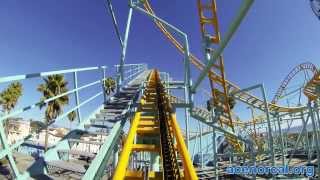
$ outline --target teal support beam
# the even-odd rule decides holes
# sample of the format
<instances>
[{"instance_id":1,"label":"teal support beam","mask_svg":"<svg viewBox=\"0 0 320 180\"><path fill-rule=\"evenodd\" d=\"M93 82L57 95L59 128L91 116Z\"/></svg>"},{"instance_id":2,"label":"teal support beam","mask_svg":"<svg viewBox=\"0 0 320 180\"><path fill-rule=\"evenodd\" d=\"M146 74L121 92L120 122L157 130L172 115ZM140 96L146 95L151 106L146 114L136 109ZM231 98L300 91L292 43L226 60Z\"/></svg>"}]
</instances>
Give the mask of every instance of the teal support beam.
<instances>
[{"instance_id":1,"label":"teal support beam","mask_svg":"<svg viewBox=\"0 0 320 180\"><path fill-rule=\"evenodd\" d=\"M107 139L104 143L102 147L100 148L99 152L91 163L85 174L82 178L82 179L91 180L98 180L102 178L104 174L108 160L114 152L114 148L119 140L120 134L122 128L124 123L120 121L116 123L111 131L111 132Z\"/></svg>"},{"instance_id":2,"label":"teal support beam","mask_svg":"<svg viewBox=\"0 0 320 180\"><path fill-rule=\"evenodd\" d=\"M103 82L103 79L92 82L84 85L78 88L78 73L80 72L98 70L101 68L107 68L103 66L101 67L93 67L73 69L62 70L36 73L13 76L4 77L0 78L0 83L7 83L13 81L17 81L36 78L50 76L48 75L62 74L73 73L74 83L74 88L67 92L60 94L56 96L30 105L15 111L11 112L10 114L6 114L0 117L0 138L3 149L0 150L0 157L2 158L6 157L8 160L13 173L14 179L26 179L30 176L30 172L25 172L21 175L14 160L12 155L12 151L17 148L32 136L31 134L28 135L14 144L13 145L9 145L6 138L2 124L4 120L35 108L44 103L47 103L63 96L68 96L74 93L76 101L76 106L68 110L68 111L56 118L54 122L56 122L66 117L69 113L73 111L77 111L79 119L81 118L80 107L86 104L96 98L102 94L102 92L99 92L91 97L85 100L80 103L79 98L79 91L92 86L100 84ZM68 142L64 144L69 146Z\"/></svg>"},{"instance_id":3,"label":"teal support beam","mask_svg":"<svg viewBox=\"0 0 320 180\"><path fill-rule=\"evenodd\" d=\"M43 77L51 75L60 74L64 74L78 72L88 71L97 70L101 68L102 67L90 67L88 68L70 69L66 70L54 71L37 73L14 76L12 76L4 77L0 78L0 83L5 83L13 81L17 81L27 79L39 77ZM71 90L67 92L63 93L51 98L44 100L46 101L41 102L41 101L28 106L26 106L20 109L0 117L0 122L11 117L17 116L18 115L22 113L37 107L41 104L43 103L47 103L63 96L65 96L76 92L92 86L101 83L101 79L93 82Z\"/></svg>"},{"instance_id":4,"label":"teal support beam","mask_svg":"<svg viewBox=\"0 0 320 180\"><path fill-rule=\"evenodd\" d=\"M279 117L279 113L276 114L276 115L278 126L278 130L279 128L278 133L278 137L280 138L280 142L281 154L282 166L286 165L285 164L285 155L284 150L285 146L284 148L284 143L282 129L281 125L280 121L281 123L281 118Z\"/></svg>"},{"instance_id":5,"label":"teal support beam","mask_svg":"<svg viewBox=\"0 0 320 180\"><path fill-rule=\"evenodd\" d=\"M204 69L201 73L198 78L195 82L191 89L191 92L194 93L204 78L205 78L212 66L215 62L217 59L217 58L221 56L221 54L227 45L234 34L238 28L240 24L246 15L252 4L253 4L254 0L244 0L236 17L231 24L225 36L222 40L218 48L214 51L212 56L211 57L211 58Z\"/></svg>"},{"instance_id":6,"label":"teal support beam","mask_svg":"<svg viewBox=\"0 0 320 180\"><path fill-rule=\"evenodd\" d=\"M6 135L4 131L3 123L1 121L0 123L0 136L2 148L1 153L3 153L4 157L6 157L9 162L11 169L13 172L13 179L20 179L21 177L21 175L17 167L12 154L12 150L7 140Z\"/></svg>"},{"instance_id":7,"label":"teal support beam","mask_svg":"<svg viewBox=\"0 0 320 180\"><path fill-rule=\"evenodd\" d=\"M113 151L113 168L116 168L117 162L118 164L119 156L119 149L120 151L119 145L115 145Z\"/></svg>"},{"instance_id":8,"label":"teal support beam","mask_svg":"<svg viewBox=\"0 0 320 180\"><path fill-rule=\"evenodd\" d=\"M313 107L315 115L316 115L317 122L320 127L320 119L319 110L319 106L317 101L314 101L314 107ZM320 138L320 131L318 131L319 135L318 135Z\"/></svg>"},{"instance_id":9,"label":"teal support beam","mask_svg":"<svg viewBox=\"0 0 320 180\"><path fill-rule=\"evenodd\" d=\"M203 158L202 143L202 137L203 139L202 135L203 137L202 131L203 129L202 124L203 123L199 122L200 136L200 140L199 147L201 148L199 148L201 156L201 158L200 156L201 162L200 166L202 169L204 164L203 163Z\"/></svg>"},{"instance_id":10,"label":"teal support beam","mask_svg":"<svg viewBox=\"0 0 320 180\"><path fill-rule=\"evenodd\" d=\"M216 178L214 179L218 180L218 175L217 160L217 154L216 139L216 133L214 128L212 128L212 136L213 152L213 158L214 170L214 174Z\"/></svg>"},{"instance_id":11,"label":"teal support beam","mask_svg":"<svg viewBox=\"0 0 320 180\"><path fill-rule=\"evenodd\" d=\"M272 127L270 117L269 107L266 96L266 92L263 84L259 84L237 91L231 94L234 98L236 94L247 91L250 91L254 89L260 89L260 90L262 94L263 102L263 107L264 105L263 111L264 111L266 115L267 123L268 129L267 127L268 135L268 139L269 151L271 158L271 163L273 167L275 165L274 148L273 144L274 144L273 140L272 131Z\"/></svg>"},{"instance_id":12,"label":"teal support beam","mask_svg":"<svg viewBox=\"0 0 320 180\"><path fill-rule=\"evenodd\" d=\"M123 43L120 62L119 66L120 64L118 71L119 69L117 80L117 91L119 92L120 89L122 85L122 81L124 80L124 72L123 67L125 62L126 54L127 47L129 34L131 25L132 14L133 12L132 8L130 6L129 11L127 21L125 33Z\"/></svg>"},{"instance_id":13,"label":"teal support beam","mask_svg":"<svg viewBox=\"0 0 320 180\"><path fill-rule=\"evenodd\" d=\"M315 118L314 113L311 102L309 100L308 105L309 111L312 124L313 129L313 133L315 137L316 150L317 154L317 159L319 160L320 156L320 147L319 140L318 127L317 129ZM317 172L320 173L320 161L318 161L317 162Z\"/></svg>"},{"instance_id":14,"label":"teal support beam","mask_svg":"<svg viewBox=\"0 0 320 180\"><path fill-rule=\"evenodd\" d=\"M274 148L273 144L274 145L272 133L272 128L270 118L269 108L267 100L266 95L265 89L263 84L261 84L260 87L262 93L264 104L264 108L267 119L268 131L269 148L269 150L271 158L271 165L274 166L275 166L275 159L274 152Z\"/></svg>"},{"instance_id":15,"label":"teal support beam","mask_svg":"<svg viewBox=\"0 0 320 180\"><path fill-rule=\"evenodd\" d=\"M294 146L294 151L296 151L296 149L297 149L300 142L304 133L305 133L306 129L306 127L308 123L310 116L310 111L307 116L306 120L305 121L303 117L302 121L303 119L302 123L303 121L303 127L300 133L299 134L298 138ZM291 164L290 163L293 157L293 154L291 154L287 163L287 164Z\"/></svg>"},{"instance_id":16,"label":"teal support beam","mask_svg":"<svg viewBox=\"0 0 320 180\"><path fill-rule=\"evenodd\" d=\"M107 97L105 85L106 75L106 67L103 66L102 69L102 82L101 82L103 94L104 100L103 104L104 102L104 105L107 101Z\"/></svg>"},{"instance_id":17,"label":"teal support beam","mask_svg":"<svg viewBox=\"0 0 320 180\"><path fill-rule=\"evenodd\" d=\"M120 33L118 26L117 20L116 19L115 14L113 10L113 6L112 5L111 0L107 0L107 7L112 17L112 21L114 26L114 28L116 32L116 34L119 40L121 46L123 49L123 44L124 44L121 36Z\"/></svg>"},{"instance_id":18,"label":"teal support beam","mask_svg":"<svg viewBox=\"0 0 320 180\"><path fill-rule=\"evenodd\" d=\"M61 74L72 73L74 82L74 88L71 90L40 102L38 102L6 115L0 117L0 138L2 146L3 147L0 151L0 158L6 157L8 160L13 173L14 179L26 179L30 178L33 169L29 171L19 172L19 171L15 162L12 155L12 151L17 148L27 140L32 137L31 133L11 146L7 141L3 126L2 121L6 119L27 111L39 106L44 103L47 103L63 96L75 95L76 105L61 115L60 115L51 123L54 123L66 118L69 113L73 111L78 111L79 118L81 118L81 114L78 110L83 106L104 94L103 89L99 89L97 93L87 99L80 101L78 92L83 89L97 85L102 85L105 79L106 69L105 65L100 67L94 67L75 69L64 70L29 74L0 78L0 83L4 83L8 82L47 76L57 74ZM49 149L44 155L44 160L58 160L59 158L57 151L59 149L71 149L70 145L68 141L69 138L79 138L82 133L76 133L79 131L71 131L68 135L63 138L56 144ZM78 88L78 72L86 71L90 71L92 70L102 70L102 78L98 80L84 85ZM92 114L85 120L80 122L76 128L78 130L85 130L91 119L95 118L95 115L103 109L103 104ZM147 66L143 64L139 64L135 70L140 72L132 72L132 78L138 75L147 69ZM40 163L35 166L37 170L46 172L46 167L43 171L43 165L44 164ZM112 132L108 139L111 138L111 140L115 139ZM119 130L114 130L119 134ZM119 127L115 126L116 129ZM104 169L101 171L102 173Z\"/></svg>"},{"instance_id":19,"label":"teal support beam","mask_svg":"<svg viewBox=\"0 0 320 180\"><path fill-rule=\"evenodd\" d=\"M311 151L310 142L309 135L308 131L305 131L305 136L307 137L306 142L307 149L306 149L308 153L308 163L311 163ZM304 126L306 127L307 125L303 114L301 111L301 118L303 123L303 127Z\"/></svg>"},{"instance_id":20,"label":"teal support beam","mask_svg":"<svg viewBox=\"0 0 320 180\"><path fill-rule=\"evenodd\" d=\"M192 159L192 163L194 160L195 151L198 141L198 132L196 132L195 139L194 141L196 142L192 142L195 144L193 144L193 148L191 157Z\"/></svg>"},{"instance_id":21,"label":"teal support beam","mask_svg":"<svg viewBox=\"0 0 320 180\"><path fill-rule=\"evenodd\" d=\"M78 81L77 72L75 72L73 73L74 89L78 89ZM79 91L75 91L75 97L76 105L78 106L80 102L79 97ZM81 112L80 108L77 109L77 114L78 122L80 123L82 121Z\"/></svg>"},{"instance_id":22,"label":"teal support beam","mask_svg":"<svg viewBox=\"0 0 320 180\"><path fill-rule=\"evenodd\" d=\"M192 98L190 91L192 81L191 81L190 60L190 52L189 47L188 38L187 34L183 32L174 26L170 24L169 23L153 14L151 14L138 6L138 3L134 3L130 0L130 6L135 9L143 13L151 18L155 21L156 21L160 22L171 30L178 34L183 40L184 54L184 85L185 85L184 89L184 93L186 104L192 104L193 101ZM189 147L189 127L190 115L192 107L192 105L190 107L186 107L185 110L185 119L186 131L187 143L187 147Z\"/></svg>"},{"instance_id":23,"label":"teal support beam","mask_svg":"<svg viewBox=\"0 0 320 180\"><path fill-rule=\"evenodd\" d=\"M76 72L90 71L95 70L97 70L101 67L87 67L85 68L80 68L72 69L62 70L54 71L44 72L28 74L20 75L11 76L3 77L0 78L0 83L4 83L13 81L17 81L21 80L34 78L41 77L45 77L50 75L61 74L66 74Z\"/></svg>"}]
</instances>

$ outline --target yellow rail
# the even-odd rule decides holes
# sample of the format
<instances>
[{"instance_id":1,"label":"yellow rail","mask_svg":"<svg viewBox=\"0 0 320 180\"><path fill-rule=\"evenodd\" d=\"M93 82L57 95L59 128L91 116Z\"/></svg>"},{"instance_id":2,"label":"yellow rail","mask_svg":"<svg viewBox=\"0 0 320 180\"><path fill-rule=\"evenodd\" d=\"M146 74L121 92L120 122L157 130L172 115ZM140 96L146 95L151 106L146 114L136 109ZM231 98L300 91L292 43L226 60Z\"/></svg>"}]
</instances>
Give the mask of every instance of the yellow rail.
<instances>
[{"instance_id":1,"label":"yellow rail","mask_svg":"<svg viewBox=\"0 0 320 180\"><path fill-rule=\"evenodd\" d=\"M132 152L152 152L161 154L161 144L135 144L134 141L136 134L138 138L147 138L150 133L159 137L160 140L159 127L159 120L157 116L158 115L157 100L160 96L156 92L156 88L161 87L159 73L156 71L152 71L148 79L147 87L139 105L138 110L133 118L129 132L121 153L118 164L115 171L113 175L113 180L132 179L143 179L145 174L141 171L133 169L127 169L130 160L130 156ZM167 114L169 125L169 130L172 134L176 141L176 146L175 150L180 156L182 160L183 164L183 171L179 170L182 177L182 171L183 173L183 179L192 180L197 180L198 178L196 172L194 168L187 148L182 135L180 128L176 119L176 114L172 112L170 103L167 94L159 93L164 96L164 106L166 106L165 111L169 111ZM163 179L164 172L154 172L152 171L148 173L149 179ZM149 115L145 115L144 112L148 112ZM146 127L150 129L149 131L146 131ZM150 116L150 112L152 112L153 116Z\"/></svg>"},{"instance_id":2,"label":"yellow rail","mask_svg":"<svg viewBox=\"0 0 320 180\"><path fill-rule=\"evenodd\" d=\"M114 179L124 179L124 178L126 174L126 169L128 165L131 152L133 147L133 143L134 139L137 129L140 118L141 112L137 112L132 123L129 133L120 156L114 175Z\"/></svg>"},{"instance_id":3,"label":"yellow rail","mask_svg":"<svg viewBox=\"0 0 320 180\"><path fill-rule=\"evenodd\" d=\"M161 22L157 21L155 21L155 23L158 28L180 52L184 52L184 48L166 28ZM277 104L269 103L269 106L270 110L280 112L299 112L305 109L305 107L288 107L282 106ZM263 100L262 100L254 95L247 92L244 92L238 97L244 101L248 101L250 98L250 102L251 102L256 106L260 105L258 104L263 104ZM190 52L190 57L191 63L195 65L198 69L202 71L204 69L205 65L205 64L200 61L201 60L191 53ZM228 86L230 90L230 92L236 92L240 90L241 90L241 88L233 83L227 80L226 81L226 86ZM215 71L211 70L209 72L210 79L215 81L222 82L222 77L218 75ZM152 14L155 14L148 0L145 0L144 6L146 11L147 11Z\"/></svg>"},{"instance_id":4,"label":"yellow rail","mask_svg":"<svg viewBox=\"0 0 320 180\"><path fill-rule=\"evenodd\" d=\"M145 102L146 101L142 98L140 101L140 107L139 107L137 112L136 112L132 122L131 121L131 126L125 143L124 145L115 171L113 177L114 180L124 179L126 174L126 170L128 165L131 152L133 148L134 139L137 132L138 127L141 116L141 107ZM150 84L151 80L152 82L152 77L154 72L152 71L150 75L149 74L148 83Z\"/></svg>"},{"instance_id":5,"label":"yellow rail","mask_svg":"<svg viewBox=\"0 0 320 180\"><path fill-rule=\"evenodd\" d=\"M177 143L177 147L179 152L183 158L182 157L183 162L185 177L185 179L189 179L194 180L198 179L197 175L192 162L187 148L181 132L180 129L180 128L176 119L176 115L175 113L171 113L170 115L171 119L170 117L172 123L171 123L173 127L173 131L176 138Z\"/></svg>"}]
</instances>

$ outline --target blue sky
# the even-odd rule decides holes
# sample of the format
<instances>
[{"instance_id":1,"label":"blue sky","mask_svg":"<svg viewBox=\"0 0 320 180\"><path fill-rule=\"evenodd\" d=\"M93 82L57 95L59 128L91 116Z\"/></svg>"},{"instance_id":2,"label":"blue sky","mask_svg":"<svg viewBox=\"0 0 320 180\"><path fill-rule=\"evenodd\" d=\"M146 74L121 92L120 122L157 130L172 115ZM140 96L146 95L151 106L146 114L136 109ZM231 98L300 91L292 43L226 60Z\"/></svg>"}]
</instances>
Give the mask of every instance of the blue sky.
<instances>
[{"instance_id":1,"label":"blue sky","mask_svg":"<svg viewBox=\"0 0 320 180\"><path fill-rule=\"evenodd\" d=\"M30 0L32 1L2 1L0 7L0 56L0 77L11 75L70 68L105 65L110 66L119 62L121 49L113 28L111 18L104 5L105 1L101 0L91 1L84 0L54 1ZM320 21L313 15L308 1L276 0L261 1L256 0L248 14L223 54L225 59L226 77L241 87L245 87L264 82L270 100L282 80L293 67L302 62L309 61L319 66L320 53L318 43L320 39ZM182 55L175 49L155 27L151 20L138 12L134 12L128 47L126 63L148 63L151 68L155 67L163 71L168 71L175 79L183 79ZM197 57L202 57L200 30L196 5L196 1L177 0L173 1L150 1L159 16L176 26L188 34L190 42L190 49ZM219 20L223 36L240 5L241 1L233 1L217 0ZM128 11L127 1L114 0L113 4L120 28L123 34ZM25 83L25 87L31 95L27 94L19 105L21 107L31 101L33 102L39 99L39 93L33 92L40 79L36 82ZM93 76L85 76L83 81L89 82ZM193 70L193 79L197 77L196 70Z\"/></svg>"}]
</instances>

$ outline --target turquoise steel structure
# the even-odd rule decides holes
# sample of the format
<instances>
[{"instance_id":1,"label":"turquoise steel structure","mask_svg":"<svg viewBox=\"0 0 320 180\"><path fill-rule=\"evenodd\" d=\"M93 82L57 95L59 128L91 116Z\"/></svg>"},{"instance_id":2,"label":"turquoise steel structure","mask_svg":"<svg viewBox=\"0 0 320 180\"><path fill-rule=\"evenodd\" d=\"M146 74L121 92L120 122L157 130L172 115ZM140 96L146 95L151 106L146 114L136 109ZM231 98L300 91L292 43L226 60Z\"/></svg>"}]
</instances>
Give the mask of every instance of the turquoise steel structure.
<instances>
[{"instance_id":1,"label":"turquoise steel structure","mask_svg":"<svg viewBox=\"0 0 320 180\"><path fill-rule=\"evenodd\" d=\"M106 78L106 74L107 66L100 66L98 67L92 67L73 69L62 70L46 72L35 73L4 77L0 78L0 83L6 83L25 80L26 79L30 79L44 77L52 75L61 74L59 75L73 74L74 85L73 89L46 100L42 102L38 102L14 111L13 112L0 117L0 121L2 122L7 119L18 115L35 108L44 103L47 103L63 96L69 96L73 94L75 95L75 106L56 118L52 124L62 120L64 118L72 111L77 111L79 122L78 126L71 131L81 130L85 130L85 124L88 124L90 120L97 112L103 108L103 105L99 106L96 111L91 114L87 119L83 119L80 108L93 100L102 96L106 97L103 83ZM0 136L2 148L0 151L0 159L7 157L15 179L26 179L30 177L31 173L37 173L35 172L20 172L13 157L12 151L16 149L26 141L32 137L31 133L23 139L13 144L9 144L3 127L3 123L0 123ZM103 164L102 160L110 156L111 150L114 147L119 135L123 121L118 121L115 125L110 134L110 138L104 143L96 158L92 163L92 165L88 170L88 172L85 177L89 179L95 179L90 176L101 174L101 168ZM123 79L123 82L121 87L125 85L147 69L147 64L125 64L123 70L124 74L129 75ZM100 78L94 81L78 87L78 73L87 72L90 71L100 74ZM60 159L57 155L57 149L60 147L69 147L67 140L62 140L56 144L55 147L50 149L43 155L45 160ZM101 86L96 94L82 101L79 100L79 92L94 86ZM40 168L46 168L42 165L36 167L33 171L44 171ZM108 100L105 97L103 104ZM114 66L118 68L118 65ZM69 133L69 135L73 133Z\"/></svg>"},{"instance_id":2,"label":"turquoise steel structure","mask_svg":"<svg viewBox=\"0 0 320 180\"><path fill-rule=\"evenodd\" d=\"M190 68L190 55L188 38L187 34L154 14L149 12L143 8L143 1L137 0L130 0L128 16L124 36L121 36L115 14L113 10L111 0L106 0L106 6L111 15L116 34L121 45L121 54L119 64L114 66L116 70L117 92L148 70L147 64L126 64L125 60L132 18L134 10L144 14L156 23L160 23L170 31L182 39L183 49L183 62L184 80L175 82L168 73L162 72L161 77L168 93L172 90L182 90L184 97L180 98L172 96L171 102L174 108L183 108L185 117L185 140L190 152L193 142L192 158L195 158L195 149L199 149L201 162L200 167L205 167L203 150L204 140L207 135L212 143L211 153L214 166L214 175L216 179L219 175L217 164L218 159L225 155L219 154L217 149L223 146L227 136L240 141L247 146L247 153L250 157L248 165L264 164L257 158L262 154L268 157L267 165L289 165L298 148L302 145L308 156L308 163L311 163L313 154L320 158L320 135L318 130L320 125L319 108L319 100L309 101L306 106L302 106L296 111L292 108L279 107L267 102L266 93L264 85L260 84L243 89L234 88L230 95L236 100L249 105L252 111L253 124L261 128L265 128L261 135L265 134L268 150L259 150L255 149L257 138L246 132L250 127L237 127L236 132L232 132L228 129L218 125L214 108L209 111L194 104L194 97L201 83L207 75L215 61L219 57L237 29L254 1L250 0L244 0L238 13L217 50L206 59L206 64L193 84ZM0 117L0 122L35 108L43 103L47 103L63 96L75 95L75 106L55 119L54 122L62 121L71 111L77 111L78 123L76 127L43 155L44 162L59 160L58 149L71 149L68 138L79 139L78 131L84 131L93 118L104 109L104 105L109 101L112 95L108 96L105 92L104 80L110 69L105 66L92 67L45 72L12 76L0 78L0 83L5 83L43 77L56 74L72 74L73 80L73 89L44 101L35 103ZM116 164L120 134L124 127L136 109L136 102L131 101L127 110L128 114L114 124L107 138L83 175L81 179L100 179L104 176L108 160L113 158L114 164ZM0 137L2 148L0 152L0 159L7 157L15 179L27 179L34 173L48 173L45 164L38 163L31 171L20 172L13 157L13 151L30 139L31 135L13 144L9 144L3 128L3 123L0 123ZM290 125L296 119L302 122L303 126L293 147L289 147L290 141L289 135ZM103 101L90 116L84 118L80 108L101 96ZM79 86L79 74L88 71L99 74L99 78L92 82ZM95 86L99 86L98 91L92 96L84 100L80 99L80 92ZM190 122L193 117L200 127L196 131L195 136L191 137ZM243 154L230 151L225 154L230 160L230 164L234 163L233 157L244 158ZM264 115L261 121L257 123L252 109L259 109ZM261 94L261 99L248 95L251 90L259 90ZM140 95L143 94L144 84L142 83L138 90ZM276 155L281 155L281 162L277 162ZM312 127L308 129L307 125L310 118ZM288 123L288 130L283 128L284 123ZM320 167L320 161L317 160L318 172ZM208 127L208 131L204 132L202 127ZM283 108L287 111L279 111ZM306 142L303 144L303 137ZM253 175L252 179L257 178Z\"/></svg>"}]
</instances>

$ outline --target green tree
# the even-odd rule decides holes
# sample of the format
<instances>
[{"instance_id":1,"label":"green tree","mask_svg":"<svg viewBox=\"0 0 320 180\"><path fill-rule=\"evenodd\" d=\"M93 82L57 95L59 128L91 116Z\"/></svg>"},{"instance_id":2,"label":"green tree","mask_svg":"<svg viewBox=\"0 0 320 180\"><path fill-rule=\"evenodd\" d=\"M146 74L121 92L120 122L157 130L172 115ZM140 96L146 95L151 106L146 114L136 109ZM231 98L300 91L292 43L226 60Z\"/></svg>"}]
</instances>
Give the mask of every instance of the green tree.
<instances>
[{"instance_id":1,"label":"green tree","mask_svg":"<svg viewBox=\"0 0 320 180\"><path fill-rule=\"evenodd\" d=\"M72 122L76 119L77 115L75 111L73 111L68 114L68 118L70 122L70 129L71 131L71 126Z\"/></svg>"},{"instance_id":2,"label":"green tree","mask_svg":"<svg viewBox=\"0 0 320 180\"><path fill-rule=\"evenodd\" d=\"M116 87L116 83L114 79L112 77L108 77L108 78L104 80L105 93L108 95L112 94L110 93L113 92L114 92Z\"/></svg>"},{"instance_id":3,"label":"green tree","mask_svg":"<svg viewBox=\"0 0 320 180\"><path fill-rule=\"evenodd\" d=\"M19 82L15 82L13 83L12 83L5 89L0 93L0 104L2 108L2 110L4 114L8 114L14 109L17 104L19 99L22 95L23 87L22 89L22 84ZM8 134L8 119L4 121L4 126L6 134Z\"/></svg>"},{"instance_id":4,"label":"green tree","mask_svg":"<svg viewBox=\"0 0 320 180\"><path fill-rule=\"evenodd\" d=\"M30 123L30 133L38 133L39 130L43 128L45 128L45 124L43 122L39 121L35 121L31 120Z\"/></svg>"},{"instance_id":5,"label":"green tree","mask_svg":"<svg viewBox=\"0 0 320 180\"><path fill-rule=\"evenodd\" d=\"M43 95L40 100L42 102L39 107L41 109L45 107L46 107L45 114L45 123L46 127L45 134L45 151L47 151L48 141L48 127L53 120L63 113L63 107L69 103L69 98L67 95L63 96L60 97L47 103L44 103L45 100L54 97L63 93L67 92L68 90L67 86L68 82L65 80L63 75L51 75L46 78L43 79L44 83L39 85L37 89Z\"/></svg>"}]
</instances>

